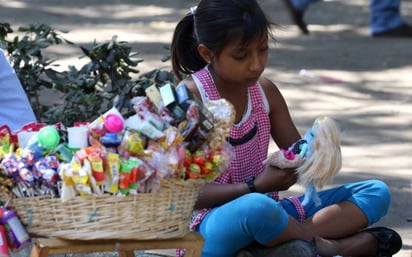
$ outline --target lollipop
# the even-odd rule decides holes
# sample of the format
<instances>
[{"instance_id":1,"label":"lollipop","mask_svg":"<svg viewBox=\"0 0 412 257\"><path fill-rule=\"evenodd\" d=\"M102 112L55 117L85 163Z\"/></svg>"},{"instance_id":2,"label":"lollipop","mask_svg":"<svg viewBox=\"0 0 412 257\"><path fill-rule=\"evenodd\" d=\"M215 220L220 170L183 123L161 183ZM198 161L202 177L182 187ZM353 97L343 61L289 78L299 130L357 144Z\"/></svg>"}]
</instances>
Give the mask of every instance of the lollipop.
<instances>
[{"instance_id":1,"label":"lollipop","mask_svg":"<svg viewBox=\"0 0 412 257\"><path fill-rule=\"evenodd\" d=\"M122 118L115 114L109 114L105 117L104 122L104 127L108 132L113 133L118 133L122 131L124 126Z\"/></svg>"},{"instance_id":2,"label":"lollipop","mask_svg":"<svg viewBox=\"0 0 412 257\"><path fill-rule=\"evenodd\" d=\"M46 149L47 150L54 149L59 144L60 140L60 136L58 132L55 127L49 126L45 126L39 130L38 137L38 142L42 148Z\"/></svg>"}]
</instances>

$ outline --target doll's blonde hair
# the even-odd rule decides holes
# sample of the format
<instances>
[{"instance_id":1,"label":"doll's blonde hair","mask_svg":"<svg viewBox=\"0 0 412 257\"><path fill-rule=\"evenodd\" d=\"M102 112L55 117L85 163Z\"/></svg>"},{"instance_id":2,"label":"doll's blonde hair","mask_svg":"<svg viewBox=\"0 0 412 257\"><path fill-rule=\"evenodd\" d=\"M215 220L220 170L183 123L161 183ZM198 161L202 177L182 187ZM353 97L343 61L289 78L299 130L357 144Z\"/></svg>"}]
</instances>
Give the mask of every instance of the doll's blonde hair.
<instances>
[{"instance_id":1,"label":"doll's blonde hair","mask_svg":"<svg viewBox=\"0 0 412 257\"><path fill-rule=\"evenodd\" d=\"M316 187L321 188L325 183L330 181L337 173L341 169L342 163L342 158L340 144L340 131L336 123L333 119L326 117L318 117L315 121L311 129L311 132L314 136L313 141L311 143L311 155L306 158L302 165L297 168L296 171L299 177L299 182L306 187L312 180Z\"/></svg>"}]
</instances>

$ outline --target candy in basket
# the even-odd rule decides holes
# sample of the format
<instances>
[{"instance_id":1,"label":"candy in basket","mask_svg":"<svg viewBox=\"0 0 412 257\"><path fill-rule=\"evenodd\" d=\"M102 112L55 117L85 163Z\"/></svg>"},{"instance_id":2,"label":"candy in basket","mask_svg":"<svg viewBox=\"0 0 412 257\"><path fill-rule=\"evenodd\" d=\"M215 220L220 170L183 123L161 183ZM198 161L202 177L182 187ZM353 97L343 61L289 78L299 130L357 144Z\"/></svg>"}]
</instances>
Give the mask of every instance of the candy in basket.
<instances>
[{"instance_id":1,"label":"candy in basket","mask_svg":"<svg viewBox=\"0 0 412 257\"><path fill-rule=\"evenodd\" d=\"M204 105L189 93L185 86L176 89L168 84L158 88L153 86L146 89L146 96L135 97L132 101L134 114L125 118L115 107L90 122L79 122L66 129L62 124L48 125L40 125L34 132L24 145L9 139L18 137L11 132L0 134L0 140L4 139L0 168L2 189L7 198L11 197L9 207L15 209L31 234L65 237L69 234L78 239L107 238L143 238L162 237L161 231L178 232L183 236L187 231L187 225L197 198L197 190L205 183L213 180L225 170L233 157L231 149L226 139L235 117L233 106L225 100L210 101ZM156 231L146 229L155 225L165 224ZM179 229L172 225L166 229L169 220L173 224L179 224ZM165 238L172 236L166 233ZM154 219L146 220L149 216Z\"/></svg>"}]
</instances>

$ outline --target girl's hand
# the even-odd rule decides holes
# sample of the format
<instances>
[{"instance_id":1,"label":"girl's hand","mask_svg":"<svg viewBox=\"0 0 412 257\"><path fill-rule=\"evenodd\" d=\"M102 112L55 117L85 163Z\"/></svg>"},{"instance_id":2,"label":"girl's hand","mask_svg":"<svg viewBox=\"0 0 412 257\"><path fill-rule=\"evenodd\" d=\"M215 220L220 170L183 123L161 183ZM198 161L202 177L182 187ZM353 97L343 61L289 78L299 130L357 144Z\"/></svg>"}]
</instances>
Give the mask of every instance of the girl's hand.
<instances>
[{"instance_id":1,"label":"girl's hand","mask_svg":"<svg viewBox=\"0 0 412 257\"><path fill-rule=\"evenodd\" d=\"M266 165L265 169L255 180L255 186L258 192L264 193L268 192L279 191L284 191L288 189L297 182L297 176L294 169L280 169L274 166Z\"/></svg>"}]
</instances>

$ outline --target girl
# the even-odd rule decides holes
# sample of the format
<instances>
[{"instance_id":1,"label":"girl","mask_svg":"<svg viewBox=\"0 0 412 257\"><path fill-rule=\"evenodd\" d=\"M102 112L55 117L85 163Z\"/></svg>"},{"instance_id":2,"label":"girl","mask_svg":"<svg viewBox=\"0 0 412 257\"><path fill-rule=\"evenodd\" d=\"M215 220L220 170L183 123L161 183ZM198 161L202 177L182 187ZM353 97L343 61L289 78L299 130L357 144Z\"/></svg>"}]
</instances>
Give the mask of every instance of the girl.
<instances>
[{"instance_id":1,"label":"girl","mask_svg":"<svg viewBox=\"0 0 412 257\"><path fill-rule=\"evenodd\" d=\"M401 248L401 239L395 231L385 228L362 229L376 222L386 214L390 206L391 196L388 188L382 181L372 180L349 184L319 192L322 202L321 206L308 205L303 208L300 203L302 197L297 198L279 199L277 192L286 190L296 182L297 178L293 169L280 169L263 163L266 157L271 136L279 147L284 149L301 138L291 118L285 101L275 84L262 75L268 59L269 41L272 37L271 24L255 0L201 0L196 10L194 7L176 26L171 47L171 54L174 73L181 80L180 85L185 85L204 102L224 98L234 105L236 112L235 124L231 129L228 141L233 147L235 157L225 172L212 183L206 185L201 189L196 208L200 210L195 217L191 225L192 230L200 231L205 240L202 256L233 257L240 250L255 242L267 247L272 247L293 239L297 239L316 242L316 252L324 257L337 255L350 256L391 256Z\"/></svg>"}]
</instances>

